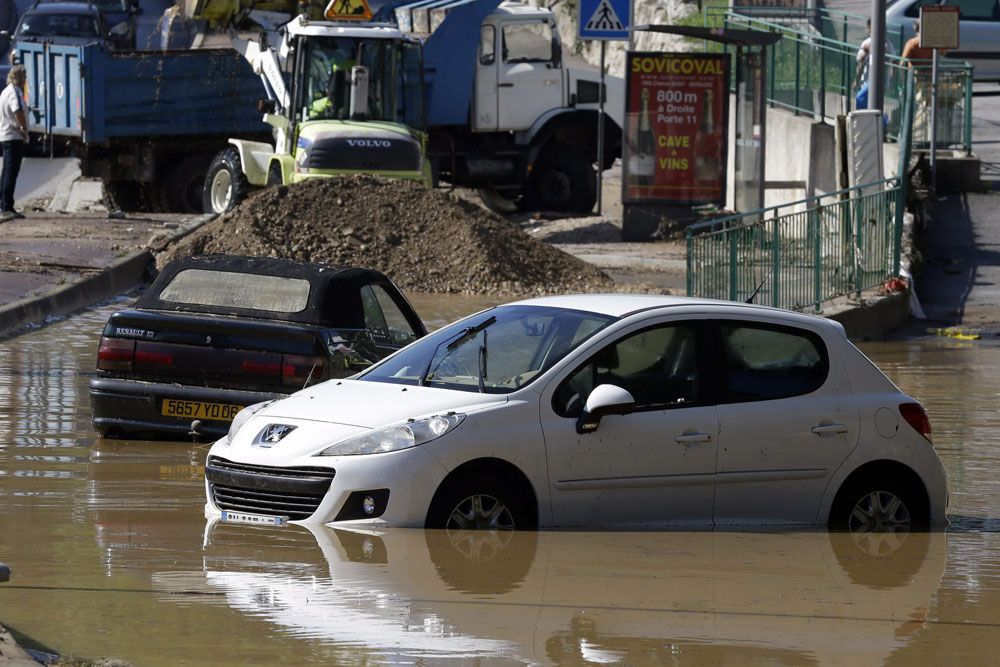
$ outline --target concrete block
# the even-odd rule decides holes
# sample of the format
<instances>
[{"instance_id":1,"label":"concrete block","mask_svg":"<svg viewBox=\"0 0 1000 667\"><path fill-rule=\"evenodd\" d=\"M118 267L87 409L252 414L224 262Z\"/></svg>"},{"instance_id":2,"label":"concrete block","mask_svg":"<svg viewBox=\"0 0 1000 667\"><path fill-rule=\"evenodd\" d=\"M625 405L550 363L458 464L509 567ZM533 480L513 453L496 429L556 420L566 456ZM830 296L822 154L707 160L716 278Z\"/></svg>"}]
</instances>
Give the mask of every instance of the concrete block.
<instances>
[{"instance_id":1,"label":"concrete block","mask_svg":"<svg viewBox=\"0 0 1000 667\"><path fill-rule=\"evenodd\" d=\"M89 210L99 207L103 207L103 188L102 183L98 181L82 180L77 180L72 184L65 210L72 212Z\"/></svg>"}]
</instances>

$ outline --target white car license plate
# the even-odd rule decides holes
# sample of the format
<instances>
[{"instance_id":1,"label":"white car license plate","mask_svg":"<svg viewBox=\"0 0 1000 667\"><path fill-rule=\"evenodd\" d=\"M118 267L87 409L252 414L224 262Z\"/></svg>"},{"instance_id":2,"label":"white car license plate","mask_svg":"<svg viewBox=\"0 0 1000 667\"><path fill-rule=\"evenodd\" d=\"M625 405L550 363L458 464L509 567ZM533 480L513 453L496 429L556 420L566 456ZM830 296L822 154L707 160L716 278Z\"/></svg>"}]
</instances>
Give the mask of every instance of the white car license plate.
<instances>
[{"instance_id":1,"label":"white car license plate","mask_svg":"<svg viewBox=\"0 0 1000 667\"><path fill-rule=\"evenodd\" d=\"M257 525L282 526L287 523L289 517L281 516L269 516L252 514L239 512L223 511L221 518L223 522L230 523L239 523Z\"/></svg>"}]
</instances>

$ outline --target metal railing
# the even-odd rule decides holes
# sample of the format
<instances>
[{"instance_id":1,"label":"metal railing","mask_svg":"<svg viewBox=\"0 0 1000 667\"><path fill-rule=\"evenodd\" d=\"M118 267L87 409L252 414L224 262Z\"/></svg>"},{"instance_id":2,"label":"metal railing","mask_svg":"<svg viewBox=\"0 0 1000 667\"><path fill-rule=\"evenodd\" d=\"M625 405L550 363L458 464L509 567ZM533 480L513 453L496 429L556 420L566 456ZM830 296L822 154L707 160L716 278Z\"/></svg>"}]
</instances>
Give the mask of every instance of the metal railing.
<instances>
[{"instance_id":1,"label":"metal railing","mask_svg":"<svg viewBox=\"0 0 1000 667\"><path fill-rule=\"evenodd\" d=\"M739 13L746 8L735 7L731 11L708 7L702 18L706 25L720 25L781 33L783 38L768 50L767 100L773 106L831 121L854 108L859 85L856 55L864 30L864 17L829 10L803 9L801 19L786 10L779 16L756 11L752 14ZM938 148L952 147L971 153L972 109L972 66L943 59L939 64ZM899 142L905 82L910 67L897 55L887 55L884 109L887 119L886 138ZM917 97L917 113L914 125L918 146L925 147L929 137L929 65L918 64L913 67L917 77L914 93ZM852 42L837 38L846 35Z\"/></svg>"},{"instance_id":2,"label":"metal railing","mask_svg":"<svg viewBox=\"0 0 1000 667\"><path fill-rule=\"evenodd\" d=\"M756 292L755 303L795 310L811 309L820 312L825 301L880 285L899 270L899 244L897 230L897 213L901 213L901 187L898 179L889 179L783 205L709 221L691 226L687 231L687 293L692 296L744 301Z\"/></svg>"},{"instance_id":3,"label":"metal railing","mask_svg":"<svg viewBox=\"0 0 1000 667\"><path fill-rule=\"evenodd\" d=\"M914 115L914 78L912 70L904 77L900 129L899 179L888 179L790 203L704 222L687 228L687 295L741 301L755 294L754 302L795 310L810 308L820 313L826 301L874 287L900 273L903 221L908 189L908 168L911 156Z\"/></svg>"}]
</instances>

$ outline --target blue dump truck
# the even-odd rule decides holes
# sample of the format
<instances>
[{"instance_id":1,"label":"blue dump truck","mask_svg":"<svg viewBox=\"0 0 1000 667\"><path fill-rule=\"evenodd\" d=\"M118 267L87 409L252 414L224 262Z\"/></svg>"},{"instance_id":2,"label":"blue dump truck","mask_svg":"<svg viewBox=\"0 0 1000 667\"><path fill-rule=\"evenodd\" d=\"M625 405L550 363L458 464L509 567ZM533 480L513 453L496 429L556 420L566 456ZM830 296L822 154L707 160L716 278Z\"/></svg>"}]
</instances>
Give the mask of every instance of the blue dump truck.
<instances>
[{"instance_id":1,"label":"blue dump truck","mask_svg":"<svg viewBox=\"0 0 1000 667\"><path fill-rule=\"evenodd\" d=\"M80 157L83 174L103 178L110 203L126 210L226 211L255 188L342 173L377 173L476 188L491 207L590 212L596 199L597 166L607 168L621 153L625 85L619 77L606 77L605 151L597 155L599 73L567 64L553 13L545 8L497 0L390 0L379 7L374 18L357 21L336 13L334 2L317 16L295 16L295 0L284 17L246 0L208 0L173 7L164 43L177 50L114 53L97 44L80 47L18 42L15 46L28 71L31 132L68 139ZM224 26L238 16L243 32L228 31L232 49L192 49L204 44L206 19Z\"/></svg>"},{"instance_id":2,"label":"blue dump truck","mask_svg":"<svg viewBox=\"0 0 1000 667\"><path fill-rule=\"evenodd\" d=\"M109 205L127 210L200 211L206 166L232 135L269 139L270 131L252 102L261 96L261 83L246 60L232 49L155 52L138 51L110 52L102 45L69 46L21 42L16 45L19 59L26 66L29 131L71 141L79 155L84 176L102 178Z\"/></svg>"}]
</instances>

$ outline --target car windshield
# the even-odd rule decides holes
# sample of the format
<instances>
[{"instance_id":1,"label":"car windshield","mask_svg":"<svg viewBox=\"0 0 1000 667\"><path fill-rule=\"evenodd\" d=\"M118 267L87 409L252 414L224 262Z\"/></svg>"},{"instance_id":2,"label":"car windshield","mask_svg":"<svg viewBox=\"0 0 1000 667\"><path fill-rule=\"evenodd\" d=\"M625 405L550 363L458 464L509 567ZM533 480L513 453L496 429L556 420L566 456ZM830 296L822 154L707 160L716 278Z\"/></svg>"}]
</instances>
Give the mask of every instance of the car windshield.
<instances>
[{"instance_id":1,"label":"car windshield","mask_svg":"<svg viewBox=\"0 0 1000 667\"><path fill-rule=\"evenodd\" d=\"M512 305L491 309L446 327L416 342L398 354L361 375L359 380L411 385L422 385L466 391L507 394L526 385L560 360L581 343L614 321L614 317L590 312L540 306Z\"/></svg>"},{"instance_id":2,"label":"car windshield","mask_svg":"<svg viewBox=\"0 0 1000 667\"><path fill-rule=\"evenodd\" d=\"M61 36L66 37L100 37L100 31L96 17L89 14L40 14L26 15L23 19L18 33L19 37Z\"/></svg>"}]
</instances>

